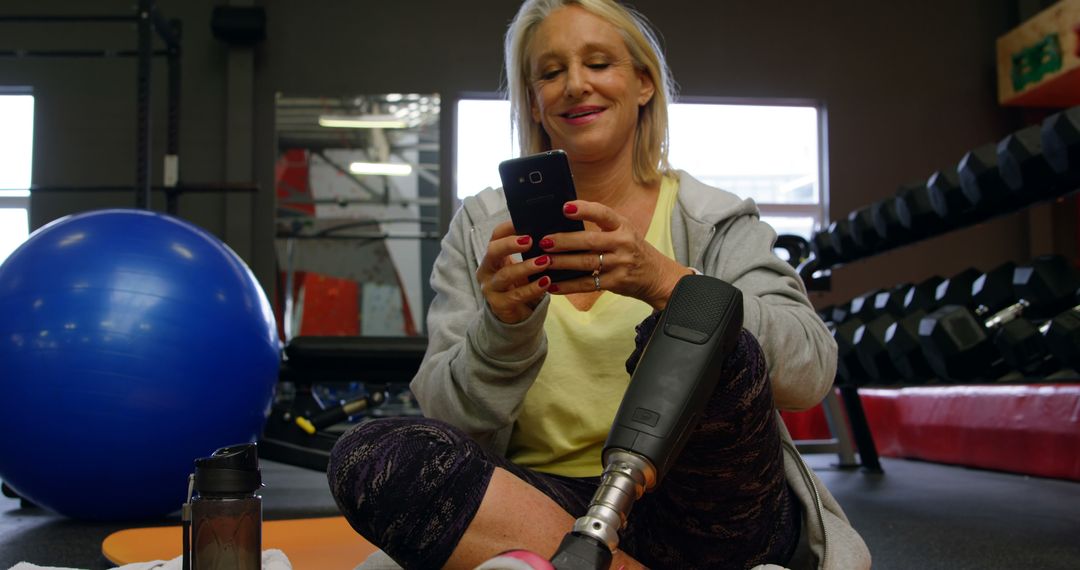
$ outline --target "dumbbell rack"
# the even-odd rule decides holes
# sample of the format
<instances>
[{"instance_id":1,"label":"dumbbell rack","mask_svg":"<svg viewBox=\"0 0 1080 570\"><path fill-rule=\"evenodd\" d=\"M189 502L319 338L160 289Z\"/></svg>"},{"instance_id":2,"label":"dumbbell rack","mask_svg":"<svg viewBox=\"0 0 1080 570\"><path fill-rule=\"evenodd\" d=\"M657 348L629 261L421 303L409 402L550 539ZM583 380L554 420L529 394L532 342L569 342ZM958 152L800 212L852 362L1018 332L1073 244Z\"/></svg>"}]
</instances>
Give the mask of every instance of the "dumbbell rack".
<instances>
[{"instance_id":1,"label":"dumbbell rack","mask_svg":"<svg viewBox=\"0 0 1080 570\"><path fill-rule=\"evenodd\" d=\"M852 212L847 217L814 234L810 242L794 236L779 236L779 245L789 252L790 259L798 259L797 268L809 291L830 290L832 270L846 264L985 222L1036 204L1059 199L1080 190L1080 110L1079 106L1049 116L1041 125L1029 126L1006 137L995 145L984 145L966 154L953 172L951 168L933 173L925 184L902 187L895 197ZM862 467L869 472L883 473L873 438L856 385L837 385ZM839 447L842 465L848 463L845 453L846 430L835 426L833 411L826 406L826 417L838 443L831 448ZM996 385L1028 383L1047 379L1008 378L991 382ZM1076 374L1052 378L1056 382L1080 381ZM1043 146L1049 140L1054 155L1043 156Z\"/></svg>"}]
</instances>

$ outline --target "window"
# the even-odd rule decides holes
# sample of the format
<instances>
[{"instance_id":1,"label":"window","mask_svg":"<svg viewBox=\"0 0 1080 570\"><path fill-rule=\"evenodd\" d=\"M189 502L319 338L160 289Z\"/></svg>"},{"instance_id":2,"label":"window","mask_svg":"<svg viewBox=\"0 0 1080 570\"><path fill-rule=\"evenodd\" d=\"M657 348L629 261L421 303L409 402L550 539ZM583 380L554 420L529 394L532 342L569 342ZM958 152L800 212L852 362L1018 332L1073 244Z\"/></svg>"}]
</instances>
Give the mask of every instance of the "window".
<instances>
[{"instance_id":1,"label":"window","mask_svg":"<svg viewBox=\"0 0 1080 570\"><path fill-rule=\"evenodd\" d=\"M824 195L821 171L822 111L818 106L806 102L775 104L760 101L754 104L703 102L680 102L669 106L670 162L673 168L685 170L703 182L755 200L761 210L763 220L772 225L778 234L794 234L808 238L824 221ZM461 98L456 106L456 195L461 199L487 187L499 187L498 162L517 154L509 123L509 102L497 99Z\"/></svg>"},{"instance_id":2,"label":"window","mask_svg":"<svg viewBox=\"0 0 1080 570\"><path fill-rule=\"evenodd\" d=\"M31 167L34 98L26 92L16 92L0 90L0 125L4 126L0 131L0 263L27 238L29 227L28 216Z\"/></svg>"}]
</instances>

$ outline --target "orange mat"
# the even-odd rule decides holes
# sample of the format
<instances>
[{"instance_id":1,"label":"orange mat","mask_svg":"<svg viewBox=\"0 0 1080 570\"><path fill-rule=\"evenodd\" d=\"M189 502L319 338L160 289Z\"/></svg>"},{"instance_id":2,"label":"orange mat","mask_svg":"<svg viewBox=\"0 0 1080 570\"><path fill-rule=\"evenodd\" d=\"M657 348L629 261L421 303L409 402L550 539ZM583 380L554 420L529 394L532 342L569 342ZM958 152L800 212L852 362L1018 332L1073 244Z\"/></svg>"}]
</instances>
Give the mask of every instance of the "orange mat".
<instances>
[{"instance_id":1,"label":"orange mat","mask_svg":"<svg viewBox=\"0 0 1080 570\"><path fill-rule=\"evenodd\" d=\"M356 533L342 517L317 518L264 521L262 528L262 549L282 549L296 570L352 570L377 549ZM117 565L154 560L170 560L181 555L182 531L179 526L128 529L114 532L102 542L102 552L109 561Z\"/></svg>"}]
</instances>

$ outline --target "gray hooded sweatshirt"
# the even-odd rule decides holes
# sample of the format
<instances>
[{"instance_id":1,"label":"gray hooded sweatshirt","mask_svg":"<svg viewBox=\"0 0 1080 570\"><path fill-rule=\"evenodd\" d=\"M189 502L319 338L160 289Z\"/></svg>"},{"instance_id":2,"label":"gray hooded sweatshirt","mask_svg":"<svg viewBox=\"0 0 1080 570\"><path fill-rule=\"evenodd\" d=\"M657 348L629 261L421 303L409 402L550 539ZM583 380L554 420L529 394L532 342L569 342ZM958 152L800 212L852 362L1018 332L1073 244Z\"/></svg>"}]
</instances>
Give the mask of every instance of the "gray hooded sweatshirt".
<instances>
[{"instance_id":1,"label":"gray hooded sweatshirt","mask_svg":"<svg viewBox=\"0 0 1080 570\"><path fill-rule=\"evenodd\" d=\"M475 276L495 226L509 219L501 189L489 189L466 199L453 219L430 278L435 294L427 319L429 342L424 362L410 385L425 415L457 426L497 453L504 454L514 422L546 356L547 345L543 327L549 303L546 295L530 317L516 324L501 323L488 308ZM773 253L775 230L761 221L755 203L702 183L679 171L679 192L670 223L676 261L739 287L744 296L744 327L757 338L765 354L777 408L795 410L813 407L832 388L837 354L835 342L807 299L804 285L792 267ZM849 570L870 567L869 551L833 497L800 457L786 429L780 421L786 478L803 506L802 542L791 566Z\"/></svg>"}]
</instances>

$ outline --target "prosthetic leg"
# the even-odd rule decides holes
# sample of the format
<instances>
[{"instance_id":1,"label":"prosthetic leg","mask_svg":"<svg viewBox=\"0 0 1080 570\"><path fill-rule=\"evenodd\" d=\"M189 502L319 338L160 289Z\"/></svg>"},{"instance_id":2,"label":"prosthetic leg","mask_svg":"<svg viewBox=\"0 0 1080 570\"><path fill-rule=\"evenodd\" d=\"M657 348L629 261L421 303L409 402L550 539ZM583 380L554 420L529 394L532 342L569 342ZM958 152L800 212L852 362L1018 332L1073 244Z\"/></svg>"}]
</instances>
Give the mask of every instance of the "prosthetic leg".
<instances>
[{"instance_id":1,"label":"prosthetic leg","mask_svg":"<svg viewBox=\"0 0 1080 570\"><path fill-rule=\"evenodd\" d=\"M729 284L711 277L692 275L679 281L640 359L614 421L603 451L604 469L599 486L585 515L577 520L549 564L533 553L510 552L484 563L477 570L513 570L552 568L560 570L608 569L619 540L618 533L625 525L634 502L659 484L680 453L692 429L697 423L719 379L723 362L733 349L742 325L743 311L741 292Z\"/></svg>"}]
</instances>

